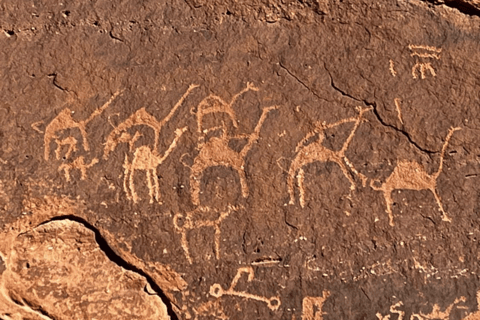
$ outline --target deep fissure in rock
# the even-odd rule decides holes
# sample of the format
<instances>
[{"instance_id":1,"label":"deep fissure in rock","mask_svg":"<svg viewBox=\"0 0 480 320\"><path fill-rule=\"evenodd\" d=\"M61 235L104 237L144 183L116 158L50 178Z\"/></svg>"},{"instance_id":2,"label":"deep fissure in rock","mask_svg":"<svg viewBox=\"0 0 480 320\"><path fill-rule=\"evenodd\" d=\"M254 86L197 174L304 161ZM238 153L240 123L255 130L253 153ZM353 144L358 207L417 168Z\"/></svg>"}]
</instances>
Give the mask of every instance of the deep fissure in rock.
<instances>
[{"instance_id":1,"label":"deep fissure in rock","mask_svg":"<svg viewBox=\"0 0 480 320\"><path fill-rule=\"evenodd\" d=\"M144 277L152 288L162 300L165 304L167 308L167 313L172 320L180 320L173 310L173 307L171 302L163 291L149 275L145 272L134 265L130 264L117 254L110 246L99 230L83 218L72 215L64 215L55 217L41 223L36 227L55 221L71 221L79 223L94 233L96 242L105 255L114 263L126 270L134 272Z\"/></svg>"}]
</instances>

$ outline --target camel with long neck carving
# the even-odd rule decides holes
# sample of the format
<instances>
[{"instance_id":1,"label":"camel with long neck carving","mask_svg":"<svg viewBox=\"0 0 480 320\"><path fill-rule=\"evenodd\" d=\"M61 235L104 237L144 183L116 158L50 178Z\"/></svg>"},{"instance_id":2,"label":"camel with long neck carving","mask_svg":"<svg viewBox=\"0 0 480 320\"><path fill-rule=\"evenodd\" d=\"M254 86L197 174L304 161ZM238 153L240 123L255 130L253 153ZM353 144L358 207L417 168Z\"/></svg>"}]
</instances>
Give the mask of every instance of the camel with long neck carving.
<instances>
[{"instance_id":1,"label":"camel with long neck carving","mask_svg":"<svg viewBox=\"0 0 480 320\"><path fill-rule=\"evenodd\" d=\"M351 185L351 190L355 189L355 183L347 168L348 161L345 157L345 153L358 127L362 121L362 115L373 108L360 109L358 117L347 118L331 124L317 123L315 129L299 142L296 148L296 155L290 166L288 174L288 190L290 198L290 204L295 204L294 180L296 176L300 194L300 204L302 208L305 206L304 173L303 167L314 162L333 162L338 164L344 175L349 181ZM323 145L325 137L325 130L347 123L355 122L350 134L344 143L341 149L337 151L331 150ZM307 141L318 134L318 139L306 145L305 144Z\"/></svg>"},{"instance_id":2,"label":"camel with long neck carving","mask_svg":"<svg viewBox=\"0 0 480 320\"><path fill-rule=\"evenodd\" d=\"M370 186L375 190L383 192L386 204L386 211L389 216L389 222L391 226L394 226L392 208L393 202L391 194L392 194L393 190L401 189L414 190L418 191L423 190L430 190L433 194L442 214L442 220L450 222L451 221L444 210L439 196L436 189L437 181L438 177L442 171L445 152L450 139L455 131L461 130L461 128L453 128L452 126L449 130L441 150L439 166L436 172L432 174L428 174L424 168L417 162L405 160L400 160L390 175L380 187L375 186L376 179L370 182Z\"/></svg>"}]
</instances>

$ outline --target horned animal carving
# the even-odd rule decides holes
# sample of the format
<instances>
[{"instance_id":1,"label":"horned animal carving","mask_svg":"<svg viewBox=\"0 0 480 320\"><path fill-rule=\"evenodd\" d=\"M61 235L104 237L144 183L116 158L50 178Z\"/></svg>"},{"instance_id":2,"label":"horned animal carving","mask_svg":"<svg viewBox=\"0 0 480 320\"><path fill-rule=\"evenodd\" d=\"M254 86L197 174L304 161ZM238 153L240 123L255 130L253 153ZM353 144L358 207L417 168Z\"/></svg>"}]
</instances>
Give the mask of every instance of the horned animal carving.
<instances>
[{"instance_id":1,"label":"horned animal carving","mask_svg":"<svg viewBox=\"0 0 480 320\"><path fill-rule=\"evenodd\" d=\"M375 179L370 182L371 187L375 190L383 192L386 204L386 211L389 216L389 222L392 227L394 224L393 219L393 215L391 207L393 203L391 194L393 190L401 189L414 190L418 191L427 189L432 192L443 216L441 220L450 222L451 221L444 210L439 196L436 190L437 179L442 171L443 167L444 154L450 139L455 131L461 130L461 128L450 128L444 142L441 150L439 166L437 172L433 173L432 175L428 174L422 166L416 162L404 160L399 161L391 174L380 187L375 186Z\"/></svg>"},{"instance_id":2,"label":"horned animal carving","mask_svg":"<svg viewBox=\"0 0 480 320\"><path fill-rule=\"evenodd\" d=\"M303 183L304 179L304 172L303 167L314 162L334 162L338 164L345 176L351 184L350 190L355 190L355 183L348 170L346 163L348 163L345 157L345 153L358 127L362 121L362 115L373 108L366 108L364 109L359 109L359 116L341 120L332 124L317 123L315 129L299 142L296 148L296 155L290 166L288 174L288 188L290 199L290 204L295 204L294 182L294 178L297 177L298 186L300 193L300 204L302 208L305 206L305 192ZM323 144L325 137L325 130L350 122L355 123L350 134L340 150L336 151L326 148ZM306 145L304 143L316 135L318 135L318 140Z\"/></svg>"},{"instance_id":3,"label":"horned animal carving","mask_svg":"<svg viewBox=\"0 0 480 320\"><path fill-rule=\"evenodd\" d=\"M260 130L269 112L279 107L273 106L263 109L261 116L253 132L247 136L248 140L246 144L240 152L233 151L228 145L229 141L239 137L230 136L225 125L221 127L223 134L219 137L214 137L200 145L200 153L195 157L194 162L191 168L190 183L192 191L192 202L196 205L200 205L200 184L203 173L207 168L217 166L223 166L230 167L237 171L240 180L242 196L247 198L249 189L247 184L244 166L245 162L245 157L253 145L258 140Z\"/></svg>"},{"instance_id":4,"label":"horned animal carving","mask_svg":"<svg viewBox=\"0 0 480 320\"><path fill-rule=\"evenodd\" d=\"M147 185L149 190L150 203L153 203L153 200L159 201L160 195L159 186L156 168L163 163L176 146L177 143L180 138L187 129L185 126L184 128L175 130L175 137L173 141L165 152L163 156L159 155L156 149L152 150L149 146L142 146L136 149L131 163L128 162L128 157L126 154L124 166L125 171L124 176L124 189L127 195L127 198L137 203L139 198L135 190L134 176L135 170L142 170L146 172Z\"/></svg>"}]
</instances>

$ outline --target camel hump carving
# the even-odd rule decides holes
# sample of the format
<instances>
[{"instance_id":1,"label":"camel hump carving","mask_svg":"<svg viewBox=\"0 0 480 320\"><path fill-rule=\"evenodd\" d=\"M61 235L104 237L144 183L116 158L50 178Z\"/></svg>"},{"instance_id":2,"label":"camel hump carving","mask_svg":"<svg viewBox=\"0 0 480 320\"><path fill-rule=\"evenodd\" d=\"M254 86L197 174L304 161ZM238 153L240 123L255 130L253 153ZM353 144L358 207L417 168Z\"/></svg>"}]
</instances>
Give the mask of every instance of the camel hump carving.
<instances>
[{"instance_id":1,"label":"camel hump carving","mask_svg":"<svg viewBox=\"0 0 480 320\"><path fill-rule=\"evenodd\" d=\"M143 107L138 110L114 129L107 138L104 149L104 159L108 159L110 153L115 150L119 143L124 142L130 142L124 137L128 137L127 130L134 126L144 125L151 128L154 132L154 144L153 149L156 150L158 146L160 132L164 125L170 120L192 90L199 86L192 83L166 117L159 121Z\"/></svg>"},{"instance_id":2,"label":"camel hump carving","mask_svg":"<svg viewBox=\"0 0 480 320\"><path fill-rule=\"evenodd\" d=\"M223 134L219 137L213 137L206 142L200 144L200 153L195 157L194 162L191 168L190 183L192 191L192 202L196 205L200 205L200 184L203 173L207 168L217 166L223 166L232 168L238 173L240 181L242 196L247 198L249 190L246 179L246 175L244 166L246 156L254 144L259 138L260 131L269 113L279 107L277 106L271 106L263 109L261 116L255 128L251 134L238 136L242 138L247 137L247 143L240 152L233 151L228 145L229 141L238 137L229 135L226 126L221 127Z\"/></svg>"},{"instance_id":3,"label":"camel hump carving","mask_svg":"<svg viewBox=\"0 0 480 320\"><path fill-rule=\"evenodd\" d=\"M175 148L180 138L187 129L186 127L175 130L175 138L162 156L158 152L156 149L152 149L148 146L142 146L136 149L133 156L133 160L129 162L127 154L125 157L124 170L125 168L124 179L124 189L128 199L137 203L139 199L135 189L134 175L136 170L141 170L146 172L147 186L149 190L150 203L154 203L154 199L158 202L160 202L160 190L157 173L157 167L165 161L166 159Z\"/></svg>"},{"instance_id":4,"label":"camel hump carving","mask_svg":"<svg viewBox=\"0 0 480 320\"><path fill-rule=\"evenodd\" d=\"M428 174L425 169L421 165L414 161L400 160L390 175L380 187L376 186L380 183L376 180L370 180L370 186L375 190L383 192L386 205L386 211L389 216L389 222L391 226L394 226L392 207L393 203L392 196L392 192L399 189L414 190L418 191L423 190L430 190L433 194L437 204L442 214L442 220L449 222L451 221L444 210L439 196L436 189L438 177L442 171L445 152L453 133L462 129L451 127L448 132L441 150L439 163L437 171L432 174Z\"/></svg>"},{"instance_id":5,"label":"camel hump carving","mask_svg":"<svg viewBox=\"0 0 480 320\"><path fill-rule=\"evenodd\" d=\"M86 127L92 120L98 116L112 103L115 98L124 91L116 91L106 103L94 111L87 119L80 121L76 121L72 116L72 111L68 108L63 109L45 128L44 139L44 157L48 162L50 155L50 144L52 140L65 144L69 144L68 154L76 150L76 146L72 145L72 143L77 141L73 139L65 139L60 141L57 135L60 132L69 129L78 129L82 137L82 143L85 151L89 151L90 148L87 137ZM58 159L60 152L59 148L63 145L57 145L57 149L55 152Z\"/></svg>"},{"instance_id":6,"label":"camel hump carving","mask_svg":"<svg viewBox=\"0 0 480 320\"><path fill-rule=\"evenodd\" d=\"M331 124L317 122L314 130L306 135L297 145L296 150L296 154L290 166L288 174L288 190L290 198L289 204L295 204L294 180L297 178L297 182L300 193L300 204L303 209L305 205L304 172L303 167L314 162L333 162L338 164L344 175L349 180L351 190L355 190L355 183L351 174L347 169L348 161L344 155L353 138L357 129L363 120L363 114L368 111L372 110L372 108L358 108L359 112L357 117L346 118ZM336 127L343 124L354 122L352 130L339 151L334 151L324 146L323 142L325 138L325 130ZM308 144L304 144L314 136L318 136L318 139Z\"/></svg>"}]
</instances>

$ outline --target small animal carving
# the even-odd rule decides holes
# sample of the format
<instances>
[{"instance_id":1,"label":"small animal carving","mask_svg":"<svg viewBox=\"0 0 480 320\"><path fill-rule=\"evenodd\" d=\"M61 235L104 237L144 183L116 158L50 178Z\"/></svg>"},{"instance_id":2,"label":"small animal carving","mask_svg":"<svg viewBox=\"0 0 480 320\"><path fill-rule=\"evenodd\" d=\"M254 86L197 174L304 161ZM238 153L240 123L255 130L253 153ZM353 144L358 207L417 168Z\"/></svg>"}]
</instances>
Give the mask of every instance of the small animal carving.
<instances>
[{"instance_id":1,"label":"small animal carving","mask_svg":"<svg viewBox=\"0 0 480 320\"><path fill-rule=\"evenodd\" d=\"M80 171L81 175L81 180L85 180L87 176L87 169L88 169L98 163L98 159L94 158L89 164L86 164L83 156L79 156L79 157L75 159L72 163L63 163L59 166L58 171L64 171L65 177L67 182L69 182L71 178L70 173L70 171L74 169L78 169Z\"/></svg>"},{"instance_id":2,"label":"small animal carving","mask_svg":"<svg viewBox=\"0 0 480 320\"><path fill-rule=\"evenodd\" d=\"M393 202L391 194L394 190L401 189L414 190L418 191L423 190L431 190L442 213L442 220L450 222L451 221L444 210L439 196L436 190L437 181L438 177L442 171L443 167L444 154L450 139L455 131L462 130L459 128L450 128L444 142L440 155L440 162L437 172L429 175L421 165L416 162L404 160L399 161L391 174L381 186L377 187L375 184L376 180L372 180L370 183L371 187L375 190L383 192L386 204L386 211L389 216L389 224L394 227L392 208L391 209Z\"/></svg>"},{"instance_id":3,"label":"small animal carving","mask_svg":"<svg viewBox=\"0 0 480 320\"><path fill-rule=\"evenodd\" d=\"M220 242L221 232L220 225L224 219L228 217L232 211L237 210L236 207L229 206L226 211L218 212L218 217L213 220L202 219L194 216L204 213L209 213L213 210L207 207L198 207L192 212L187 213L186 216L179 214L175 214L173 221L176 231L181 233L181 241L187 260L191 265L192 260L187 239L187 231L200 228L213 228L215 231L215 255L217 260L220 259ZM183 219L183 225L178 221Z\"/></svg>"}]
</instances>

